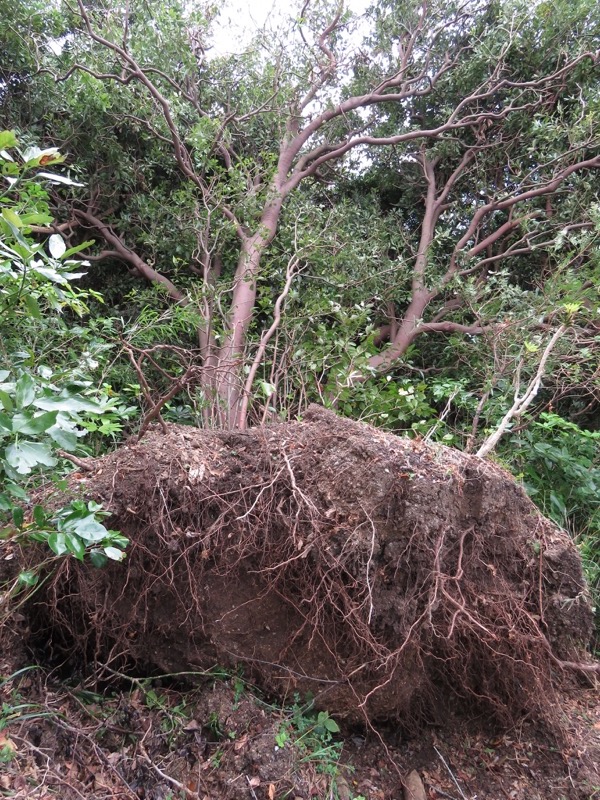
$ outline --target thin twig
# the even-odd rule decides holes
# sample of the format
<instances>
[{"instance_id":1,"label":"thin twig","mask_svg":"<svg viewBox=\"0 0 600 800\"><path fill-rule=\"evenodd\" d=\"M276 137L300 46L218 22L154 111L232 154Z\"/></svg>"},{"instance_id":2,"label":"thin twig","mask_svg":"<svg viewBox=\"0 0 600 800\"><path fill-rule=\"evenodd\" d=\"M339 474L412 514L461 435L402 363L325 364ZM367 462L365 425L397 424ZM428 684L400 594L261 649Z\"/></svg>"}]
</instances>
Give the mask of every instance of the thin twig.
<instances>
[{"instance_id":1,"label":"thin twig","mask_svg":"<svg viewBox=\"0 0 600 800\"><path fill-rule=\"evenodd\" d=\"M434 745L434 749L452 779L460 794L463 800L468 800L449 765L442 755L438 749Z\"/></svg>"},{"instance_id":2,"label":"thin twig","mask_svg":"<svg viewBox=\"0 0 600 800\"><path fill-rule=\"evenodd\" d=\"M158 767L149 756L141 741L138 744L138 748L144 758L150 767L164 780L193 800L199 800L199 793L191 790L181 782L170 776Z\"/></svg>"},{"instance_id":3,"label":"thin twig","mask_svg":"<svg viewBox=\"0 0 600 800\"><path fill-rule=\"evenodd\" d=\"M250 779L247 774L246 776L245 774L246 781L247 780L250 791L254 800L258 800L258 798L255 792Z\"/></svg>"}]
</instances>

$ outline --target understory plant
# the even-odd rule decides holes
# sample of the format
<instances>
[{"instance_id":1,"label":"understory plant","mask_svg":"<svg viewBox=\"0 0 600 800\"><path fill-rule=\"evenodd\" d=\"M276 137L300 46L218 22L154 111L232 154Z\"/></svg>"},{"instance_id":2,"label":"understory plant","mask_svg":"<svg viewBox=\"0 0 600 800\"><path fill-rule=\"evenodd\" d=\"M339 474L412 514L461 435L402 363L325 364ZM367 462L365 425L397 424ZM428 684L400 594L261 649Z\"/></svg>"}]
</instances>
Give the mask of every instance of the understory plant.
<instances>
[{"instance_id":1,"label":"understory plant","mask_svg":"<svg viewBox=\"0 0 600 800\"><path fill-rule=\"evenodd\" d=\"M69 246L60 233L43 234L54 221L50 208L50 189L81 187L68 174L53 171L66 160L55 147L43 150L35 146L21 149L12 130L0 133L0 165L2 176L0 195L0 537L20 547L41 543L48 545L48 563L57 557L70 555L80 560L87 554L95 566L123 558L127 539L117 532L108 530L101 521L108 515L94 500L77 500L62 508L47 510L39 504L28 510L29 494L43 479L63 488L65 475L86 451L80 441L92 430L109 423L120 403L119 397L110 396L104 387L96 388L93 378L94 361L80 358L75 364L70 351L62 347L69 323L85 320L90 299L101 303L101 296L92 290L77 289L76 281L84 275L88 262L77 257L91 242ZM39 581L38 568L22 571L3 595L3 607L22 589L33 589ZM85 344L93 337L79 337Z\"/></svg>"},{"instance_id":2,"label":"understory plant","mask_svg":"<svg viewBox=\"0 0 600 800\"><path fill-rule=\"evenodd\" d=\"M562 527L571 532L581 553L596 612L596 636L600 631L600 431L587 430L553 412L543 412L540 417L514 436L505 452L512 469L521 477L528 493L544 513Z\"/></svg>"}]
</instances>

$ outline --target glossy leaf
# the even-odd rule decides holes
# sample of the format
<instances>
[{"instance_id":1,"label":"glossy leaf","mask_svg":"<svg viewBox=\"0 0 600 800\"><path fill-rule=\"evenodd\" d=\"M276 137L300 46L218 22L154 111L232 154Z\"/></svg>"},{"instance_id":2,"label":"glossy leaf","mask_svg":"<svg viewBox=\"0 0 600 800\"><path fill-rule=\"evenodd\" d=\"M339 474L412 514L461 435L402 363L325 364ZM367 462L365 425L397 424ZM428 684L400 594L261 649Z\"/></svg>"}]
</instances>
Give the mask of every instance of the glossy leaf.
<instances>
[{"instance_id":1,"label":"glossy leaf","mask_svg":"<svg viewBox=\"0 0 600 800\"><path fill-rule=\"evenodd\" d=\"M5 458L9 465L15 469L18 474L25 475L30 474L33 469L43 466L52 467L57 464L57 460L53 455L51 450L46 444L27 441L17 442L6 447Z\"/></svg>"},{"instance_id":2,"label":"glossy leaf","mask_svg":"<svg viewBox=\"0 0 600 800\"><path fill-rule=\"evenodd\" d=\"M65 253L67 249L65 242L60 234L54 234L49 237L48 242L49 251L53 258L60 259Z\"/></svg>"},{"instance_id":3,"label":"glossy leaf","mask_svg":"<svg viewBox=\"0 0 600 800\"><path fill-rule=\"evenodd\" d=\"M66 532L65 535L65 543L67 548L78 560L83 561L85 553L86 545L79 536L73 533Z\"/></svg>"},{"instance_id":4,"label":"glossy leaf","mask_svg":"<svg viewBox=\"0 0 600 800\"><path fill-rule=\"evenodd\" d=\"M65 533L58 531L50 534L48 538L48 545L53 552L58 556L65 554L68 550Z\"/></svg>"},{"instance_id":5,"label":"glossy leaf","mask_svg":"<svg viewBox=\"0 0 600 800\"><path fill-rule=\"evenodd\" d=\"M31 414L16 414L13 418L13 432L29 435L37 435L47 432L56 422L58 411L49 411L33 417Z\"/></svg>"},{"instance_id":6,"label":"glossy leaf","mask_svg":"<svg viewBox=\"0 0 600 800\"><path fill-rule=\"evenodd\" d=\"M126 553L112 546L108 546L103 548L105 555L110 559L116 561L123 561L126 557Z\"/></svg>"},{"instance_id":7,"label":"glossy leaf","mask_svg":"<svg viewBox=\"0 0 600 800\"><path fill-rule=\"evenodd\" d=\"M36 391L35 383L30 374L25 372L17 379L15 390L15 401L17 408L22 409L28 407L33 401L35 397Z\"/></svg>"}]
</instances>

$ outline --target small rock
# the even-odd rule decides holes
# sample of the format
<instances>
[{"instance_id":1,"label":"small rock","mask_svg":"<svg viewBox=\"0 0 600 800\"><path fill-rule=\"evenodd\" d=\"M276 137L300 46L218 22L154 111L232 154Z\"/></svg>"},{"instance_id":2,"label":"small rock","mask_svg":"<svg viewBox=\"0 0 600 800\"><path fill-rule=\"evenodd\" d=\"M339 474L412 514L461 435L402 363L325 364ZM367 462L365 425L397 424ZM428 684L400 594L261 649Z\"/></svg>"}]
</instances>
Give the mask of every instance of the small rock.
<instances>
[{"instance_id":1,"label":"small rock","mask_svg":"<svg viewBox=\"0 0 600 800\"><path fill-rule=\"evenodd\" d=\"M421 778L416 770L412 770L406 777L403 782L403 790L404 800L427 800L427 798Z\"/></svg>"}]
</instances>

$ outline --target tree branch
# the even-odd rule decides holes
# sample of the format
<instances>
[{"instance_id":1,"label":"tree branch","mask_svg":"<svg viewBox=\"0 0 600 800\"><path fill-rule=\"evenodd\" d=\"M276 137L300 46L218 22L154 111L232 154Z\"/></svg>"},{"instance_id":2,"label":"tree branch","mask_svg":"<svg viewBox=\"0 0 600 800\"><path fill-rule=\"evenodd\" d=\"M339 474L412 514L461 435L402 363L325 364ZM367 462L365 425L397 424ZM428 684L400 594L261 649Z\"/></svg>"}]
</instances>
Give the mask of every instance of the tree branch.
<instances>
[{"instance_id":1,"label":"tree branch","mask_svg":"<svg viewBox=\"0 0 600 800\"><path fill-rule=\"evenodd\" d=\"M437 322L424 322L419 324L415 329L415 334L427 332L462 333L475 335L483 333L489 326L485 326L480 324L475 324L469 325L451 321L439 321Z\"/></svg>"},{"instance_id":2,"label":"tree branch","mask_svg":"<svg viewBox=\"0 0 600 800\"><path fill-rule=\"evenodd\" d=\"M265 354L266 348L269 341L279 326L281 321L283 303L289 293L294 278L297 274L298 259L294 256L289 260L286 271L286 280L283 288L275 303L273 321L271 325L261 336L260 343L250 368L243 390L243 396L241 401L238 419L238 427L243 430L247 425L247 420L248 404L256 374Z\"/></svg>"},{"instance_id":3,"label":"tree branch","mask_svg":"<svg viewBox=\"0 0 600 800\"><path fill-rule=\"evenodd\" d=\"M519 387L517 383L513 405L507 412L494 433L489 436L475 454L482 458L486 457L495 447L506 431L512 419L523 414L538 393L549 356L566 329L566 325L561 325L555 332L549 341L543 353L535 375L523 395L518 395Z\"/></svg>"},{"instance_id":4,"label":"tree branch","mask_svg":"<svg viewBox=\"0 0 600 800\"><path fill-rule=\"evenodd\" d=\"M152 268L132 250L126 246L117 234L108 226L88 211L74 210L75 215L86 222L92 227L114 248L112 252L116 254L123 260L134 267L138 273L150 281L165 287L169 296L174 300L182 305L186 305L190 302L186 295L179 291L168 278Z\"/></svg>"}]
</instances>

